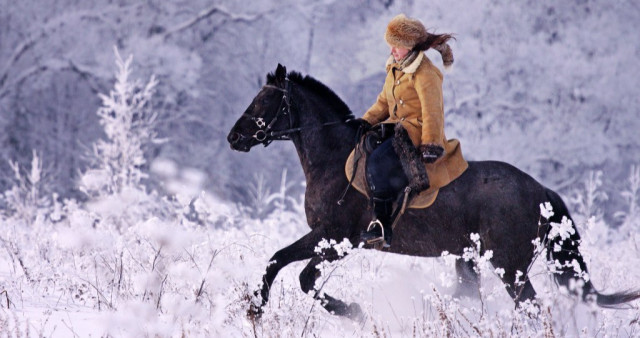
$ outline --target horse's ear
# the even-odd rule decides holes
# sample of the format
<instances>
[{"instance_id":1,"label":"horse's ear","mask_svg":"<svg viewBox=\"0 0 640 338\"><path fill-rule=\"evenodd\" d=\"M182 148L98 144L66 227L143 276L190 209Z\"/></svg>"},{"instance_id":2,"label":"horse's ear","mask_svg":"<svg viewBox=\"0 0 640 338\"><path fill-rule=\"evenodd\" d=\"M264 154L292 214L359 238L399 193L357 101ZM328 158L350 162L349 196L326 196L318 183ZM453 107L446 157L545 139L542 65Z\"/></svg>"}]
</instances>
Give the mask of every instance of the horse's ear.
<instances>
[{"instance_id":1,"label":"horse's ear","mask_svg":"<svg viewBox=\"0 0 640 338\"><path fill-rule=\"evenodd\" d=\"M278 64L275 74L276 83L279 85L284 85L287 74L286 67L280 64Z\"/></svg>"}]
</instances>

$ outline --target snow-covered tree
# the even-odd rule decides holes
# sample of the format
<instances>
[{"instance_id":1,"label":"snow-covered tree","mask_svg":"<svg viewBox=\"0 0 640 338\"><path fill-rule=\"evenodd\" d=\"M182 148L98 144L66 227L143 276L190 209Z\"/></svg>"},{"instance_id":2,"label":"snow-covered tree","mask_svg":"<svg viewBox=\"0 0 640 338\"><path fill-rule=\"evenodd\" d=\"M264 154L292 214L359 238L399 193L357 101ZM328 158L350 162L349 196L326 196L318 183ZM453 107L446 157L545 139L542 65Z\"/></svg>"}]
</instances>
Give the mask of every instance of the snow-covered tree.
<instances>
[{"instance_id":1,"label":"snow-covered tree","mask_svg":"<svg viewBox=\"0 0 640 338\"><path fill-rule=\"evenodd\" d=\"M81 178L81 189L89 194L98 194L105 193L110 194L119 193L125 188L141 188L142 180L148 176L141 168L147 163L145 156L145 149L150 143L158 141L154 129L157 115L152 109L150 102L158 83L154 76L144 85L140 81L131 79L131 71L132 55L124 61L115 48L116 63L118 67L114 89L108 95L100 94L103 104L97 113L106 135L106 140L97 140L93 147L93 159L96 163L95 167L87 171Z\"/></svg>"}]
</instances>

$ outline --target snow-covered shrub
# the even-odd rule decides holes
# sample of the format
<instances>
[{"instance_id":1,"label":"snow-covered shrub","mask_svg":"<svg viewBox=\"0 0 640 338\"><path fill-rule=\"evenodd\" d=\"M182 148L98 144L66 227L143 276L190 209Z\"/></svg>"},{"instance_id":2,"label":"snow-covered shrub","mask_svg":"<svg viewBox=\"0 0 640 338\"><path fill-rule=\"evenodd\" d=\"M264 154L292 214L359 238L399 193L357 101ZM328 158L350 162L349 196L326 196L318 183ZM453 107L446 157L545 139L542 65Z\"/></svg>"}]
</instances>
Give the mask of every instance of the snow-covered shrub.
<instances>
[{"instance_id":1,"label":"snow-covered shrub","mask_svg":"<svg viewBox=\"0 0 640 338\"><path fill-rule=\"evenodd\" d=\"M143 168L147 163L144 152L151 143L157 142L155 128L157 115L152 109L151 99L158 83L154 76L145 84L132 78L132 55L124 61L116 48L114 48L117 68L115 85L108 95L100 94L102 106L96 111L107 138L95 141L90 155L93 166L80 176L80 189L90 197L86 205L87 209L97 217L96 221L120 229L135 225L136 222L147 219L153 215L159 216L166 215L169 207L162 198L155 193L148 193L143 184L143 180L149 176Z\"/></svg>"},{"instance_id":2,"label":"snow-covered shrub","mask_svg":"<svg viewBox=\"0 0 640 338\"><path fill-rule=\"evenodd\" d=\"M640 228L640 165L634 165L630 167L629 184L628 189L621 192L621 193L627 204L628 209L625 211L618 211L614 216L621 221L620 232L623 236L633 236Z\"/></svg>"},{"instance_id":3,"label":"snow-covered shrub","mask_svg":"<svg viewBox=\"0 0 640 338\"><path fill-rule=\"evenodd\" d=\"M575 189L571 197L568 201L574 211L572 215L578 229L584 233L583 239L592 243L600 242L609 240L610 234L610 228L606 223L603 217L604 215L602 204L608 200L609 196L602 189L603 182L602 179L603 171L591 171L583 182L583 187L580 189Z\"/></svg>"},{"instance_id":4,"label":"snow-covered shrub","mask_svg":"<svg viewBox=\"0 0 640 338\"><path fill-rule=\"evenodd\" d=\"M100 94L102 105L97 112L107 140L97 140L93 146L92 159L95 165L82 175L80 187L89 195L116 194L127 188L140 188L141 182L148 176L141 168L147 163L144 151L151 142L157 142L155 128L157 114L152 110L151 100L158 82L153 75L146 84L130 78L132 72L131 65L133 59L131 55L124 61L116 48L114 48L117 68L115 88L108 95Z\"/></svg>"},{"instance_id":5,"label":"snow-covered shrub","mask_svg":"<svg viewBox=\"0 0 640 338\"><path fill-rule=\"evenodd\" d=\"M248 214L251 218L265 220L269 214L274 213L282 214L287 210L292 210L300 212L304 212L304 196L301 196L297 199L289 195L295 186L295 183L287 180L287 169L285 168L282 172L279 188L277 192L272 192L266 179L264 174L260 172L254 175L254 181L250 183L243 203L238 206L242 212Z\"/></svg>"},{"instance_id":6,"label":"snow-covered shrub","mask_svg":"<svg viewBox=\"0 0 640 338\"><path fill-rule=\"evenodd\" d=\"M5 212L16 219L25 221L28 225L35 220L38 215L43 216L41 212L45 212L50 205L51 199L46 195L45 188L42 181L44 174L41 159L35 149L32 153L32 159L29 171L20 167L18 162L8 161L14 175L13 179L14 185L0 196L5 202L7 209Z\"/></svg>"}]
</instances>

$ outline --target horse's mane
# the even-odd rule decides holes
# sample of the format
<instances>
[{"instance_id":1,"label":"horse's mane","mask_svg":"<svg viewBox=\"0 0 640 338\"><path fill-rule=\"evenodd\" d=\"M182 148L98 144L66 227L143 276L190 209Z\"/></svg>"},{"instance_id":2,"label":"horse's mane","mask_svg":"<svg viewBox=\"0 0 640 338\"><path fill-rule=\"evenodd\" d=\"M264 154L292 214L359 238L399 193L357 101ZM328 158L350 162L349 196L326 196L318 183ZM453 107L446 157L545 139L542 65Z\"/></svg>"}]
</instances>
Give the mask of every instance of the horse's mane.
<instances>
[{"instance_id":1,"label":"horse's mane","mask_svg":"<svg viewBox=\"0 0 640 338\"><path fill-rule=\"evenodd\" d=\"M289 80L315 93L326 100L325 102L330 106L331 106L336 113L345 120L349 118L353 118L353 115L350 109L342 99L331 89L319 81L310 76L303 76L298 72L292 71L287 74ZM274 73L269 73L267 76L267 84L275 85L276 77Z\"/></svg>"}]
</instances>

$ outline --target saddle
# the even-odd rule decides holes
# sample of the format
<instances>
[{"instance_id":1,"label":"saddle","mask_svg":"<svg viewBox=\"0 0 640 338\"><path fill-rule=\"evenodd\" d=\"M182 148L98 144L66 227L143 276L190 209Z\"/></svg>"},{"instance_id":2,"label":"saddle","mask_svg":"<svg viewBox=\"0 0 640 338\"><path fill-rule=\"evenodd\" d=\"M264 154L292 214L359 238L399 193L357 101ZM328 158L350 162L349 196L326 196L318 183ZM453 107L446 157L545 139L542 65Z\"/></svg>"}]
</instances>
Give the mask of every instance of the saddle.
<instances>
[{"instance_id":1,"label":"saddle","mask_svg":"<svg viewBox=\"0 0 640 338\"><path fill-rule=\"evenodd\" d=\"M409 181L408 188L404 193L405 207L417 209L426 208L430 206L435 202L439 189L430 187L429 180L425 166L417 149L413 144L406 130L401 124L397 124L394 128L392 124L383 124L377 129L367 132L361 139L349 156L346 162L345 171L348 181L349 179L354 188L369 199L371 194L366 178L365 169L365 165L367 158L380 142L387 138L389 134L393 134L393 146L400 159L403 170ZM393 128L390 133L389 128ZM398 205L395 209L402 206Z\"/></svg>"}]
</instances>

